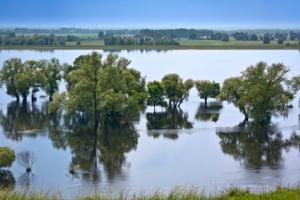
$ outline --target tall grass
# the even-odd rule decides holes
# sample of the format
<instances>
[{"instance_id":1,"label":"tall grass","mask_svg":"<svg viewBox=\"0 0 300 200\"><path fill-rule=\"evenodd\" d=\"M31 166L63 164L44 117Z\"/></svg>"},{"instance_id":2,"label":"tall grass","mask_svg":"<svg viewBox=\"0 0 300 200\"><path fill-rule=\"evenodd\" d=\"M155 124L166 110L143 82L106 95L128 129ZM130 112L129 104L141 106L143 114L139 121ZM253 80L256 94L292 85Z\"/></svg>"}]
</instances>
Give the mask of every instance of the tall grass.
<instances>
[{"instance_id":1,"label":"tall grass","mask_svg":"<svg viewBox=\"0 0 300 200\"><path fill-rule=\"evenodd\" d=\"M235 188L230 189L222 193L211 196L204 195L195 190L188 190L177 188L173 190L167 194L159 192L151 193L153 194L131 195L126 195L122 194L115 196L104 195L80 197L75 197L74 200L300 200L300 187L295 188L278 188L274 191L257 194L252 193L248 190L244 190ZM63 200L63 198L56 195L47 194L41 193L19 193L6 190L0 190L0 200Z\"/></svg>"}]
</instances>

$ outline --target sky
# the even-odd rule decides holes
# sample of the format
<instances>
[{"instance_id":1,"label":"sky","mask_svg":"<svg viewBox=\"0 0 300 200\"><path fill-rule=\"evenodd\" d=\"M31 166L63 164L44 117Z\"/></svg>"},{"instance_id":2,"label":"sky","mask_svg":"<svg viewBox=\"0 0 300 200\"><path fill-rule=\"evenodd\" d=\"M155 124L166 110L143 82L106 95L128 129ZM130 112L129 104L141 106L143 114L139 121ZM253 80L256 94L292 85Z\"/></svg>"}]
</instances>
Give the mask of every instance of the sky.
<instances>
[{"instance_id":1,"label":"sky","mask_svg":"<svg viewBox=\"0 0 300 200\"><path fill-rule=\"evenodd\" d=\"M7 26L13 27L17 26L28 27L73 27L96 28L159 28L163 27L172 28L177 28L181 27L186 28L277 28L300 28L300 0L0 0L0 27Z\"/></svg>"}]
</instances>

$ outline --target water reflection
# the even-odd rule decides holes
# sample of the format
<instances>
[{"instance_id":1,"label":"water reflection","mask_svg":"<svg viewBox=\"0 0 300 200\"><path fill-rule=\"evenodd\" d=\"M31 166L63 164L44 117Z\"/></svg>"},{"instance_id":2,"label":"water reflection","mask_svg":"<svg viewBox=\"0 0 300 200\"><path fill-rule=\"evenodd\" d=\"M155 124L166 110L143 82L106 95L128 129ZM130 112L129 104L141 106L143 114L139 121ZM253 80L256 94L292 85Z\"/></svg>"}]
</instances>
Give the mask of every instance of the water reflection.
<instances>
[{"instance_id":1,"label":"water reflection","mask_svg":"<svg viewBox=\"0 0 300 200\"><path fill-rule=\"evenodd\" d=\"M164 111L158 112L147 112L146 115L147 122L146 126L148 130L148 135L149 135L155 138L159 138L161 134L162 136L166 138L170 139L174 139L173 140L178 138L178 134L177 130L180 129L189 129L193 128L193 123L188 120L188 113L180 109L175 109L167 107Z\"/></svg>"},{"instance_id":2,"label":"water reflection","mask_svg":"<svg viewBox=\"0 0 300 200\"><path fill-rule=\"evenodd\" d=\"M226 154L232 155L235 159L241 161L243 165L247 168L259 169L265 166L272 168L281 168L283 161L282 155L282 151L289 147L290 141L283 139L282 134L276 126L253 126L251 125L247 127L219 128L216 132L220 139L220 144L223 152Z\"/></svg>"},{"instance_id":3,"label":"water reflection","mask_svg":"<svg viewBox=\"0 0 300 200\"><path fill-rule=\"evenodd\" d=\"M14 101L7 105L6 113L1 110L0 113L0 123L4 130L6 137L17 141L21 141L24 136L36 137L47 124L47 114L44 109L40 109L36 104L26 103L21 103Z\"/></svg>"},{"instance_id":4,"label":"water reflection","mask_svg":"<svg viewBox=\"0 0 300 200\"><path fill-rule=\"evenodd\" d=\"M198 107L197 112L195 116L196 119L200 121L210 121L217 122L219 118L220 112L221 109L223 108L222 103L223 102L209 102L205 107L205 103L201 102Z\"/></svg>"}]
</instances>

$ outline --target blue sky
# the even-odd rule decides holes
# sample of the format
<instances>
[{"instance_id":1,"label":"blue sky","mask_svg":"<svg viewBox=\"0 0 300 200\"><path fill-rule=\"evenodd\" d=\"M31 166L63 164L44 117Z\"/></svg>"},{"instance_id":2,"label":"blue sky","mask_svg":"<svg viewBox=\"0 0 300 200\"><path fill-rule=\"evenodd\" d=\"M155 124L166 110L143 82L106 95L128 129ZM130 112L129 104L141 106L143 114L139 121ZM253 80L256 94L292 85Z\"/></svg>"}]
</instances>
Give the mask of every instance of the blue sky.
<instances>
[{"instance_id":1,"label":"blue sky","mask_svg":"<svg viewBox=\"0 0 300 200\"><path fill-rule=\"evenodd\" d=\"M282 28L300 28L300 0L0 0L0 26L21 26L44 27L57 27L61 26L80 27L118 28L119 27L147 27L151 28L164 27L196 27L246 28L257 27L261 28L265 27Z\"/></svg>"}]
</instances>

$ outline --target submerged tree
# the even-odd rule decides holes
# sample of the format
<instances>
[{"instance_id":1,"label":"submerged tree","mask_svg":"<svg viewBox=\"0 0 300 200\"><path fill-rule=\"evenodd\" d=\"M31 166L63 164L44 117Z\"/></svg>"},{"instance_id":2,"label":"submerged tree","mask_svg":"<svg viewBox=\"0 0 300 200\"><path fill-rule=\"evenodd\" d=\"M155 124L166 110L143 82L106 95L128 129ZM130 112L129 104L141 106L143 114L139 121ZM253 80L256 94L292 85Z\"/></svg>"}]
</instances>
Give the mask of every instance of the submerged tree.
<instances>
[{"instance_id":1,"label":"submerged tree","mask_svg":"<svg viewBox=\"0 0 300 200\"><path fill-rule=\"evenodd\" d=\"M20 95L17 88L16 83L16 76L24 71L23 65L21 59L16 58L12 58L10 59L5 61L2 69L0 74L1 76L1 81L4 85L5 84L7 90L7 94L13 96L19 101Z\"/></svg>"},{"instance_id":2,"label":"submerged tree","mask_svg":"<svg viewBox=\"0 0 300 200\"><path fill-rule=\"evenodd\" d=\"M127 116L130 110L134 110L138 108L140 103L142 103L146 97L145 84L145 80L141 76L139 72L133 69L128 68L130 61L124 58L118 58L118 56L112 54L108 55L106 59L102 61L102 55L94 52L92 54L81 56L75 60L73 68L69 69L67 75L66 75L68 83L68 94L66 103L68 111L75 112L81 112L90 116L94 119L96 128L100 122L100 118L104 120L104 124L110 119L120 116Z\"/></svg>"},{"instance_id":3,"label":"submerged tree","mask_svg":"<svg viewBox=\"0 0 300 200\"><path fill-rule=\"evenodd\" d=\"M215 98L219 95L220 91L220 87L219 83L217 83L213 81L201 80L203 81L196 81L195 84L198 91L199 97L205 100L205 108L207 105L207 99L210 98Z\"/></svg>"},{"instance_id":4,"label":"submerged tree","mask_svg":"<svg viewBox=\"0 0 300 200\"><path fill-rule=\"evenodd\" d=\"M189 79L184 82L181 77L177 74L175 74L171 73L173 74L168 74L163 77L162 80L162 84L164 88L166 97L169 101L169 106L173 106L173 108L180 107L180 106L183 102L183 101L188 99L190 89L193 87L193 81L190 79Z\"/></svg>"},{"instance_id":5,"label":"submerged tree","mask_svg":"<svg viewBox=\"0 0 300 200\"><path fill-rule=\"evenodd\" d=\"M289 86L289 82L286 76L288 71L287 67L282 64L273 64L269 67L266 63L260 62L254 66L250 66L243 72L241 77L226 79L221 90L220 99L225 100L234 104L242 111L245 116L245 121L248 121L248 117L253 118L254 122L260 124L268 124L270 121L272 116L281 115L280 111L286 108L288 104L294 97L294 90Z\"/></svg>"},{"instance_id":6,"label":"submerged tree","mask_svg":"<svg viewBox=\"0 0 300 200\"><path fill-rule=\"evenodd\" d=\"M148 95L147 103L148 105L152 105L154 108L154 113L155 111L155 107L158 106L165 106L166 102L164 100L164 89L162 85L159 81L152 81L147 83Z\"/></svg>"},{"instance_id":7,"label":"submerged tree","mask_svg":"<svg viewBox=\"0 0 300 200\"><path fill-rule=\"evenodd\" d=\"M40 62L42 70L43 71L41 71L44 77L44 82L43 80L42 89L47 93L45 94L49 95L49 101L52 101L53 99L53 94L58 91L59 87L59 82L61 81L62 77L62 70L63 68L58 59L53 58L50 60L41 60Z\"/></svg>"},{"instance_id":8,"label":"submerged tree","mask_svg":"<svg viewBox=\"0 0 300 200\"><path fill-rule=\"evenodd\" d=\"M33 152L25 151L23 151L17 154L17 160L18 164L26 170L26 173L30 173L32 172L32 168L34 164L35 160L35 156Z\"/></svg>"}]
</instances>

